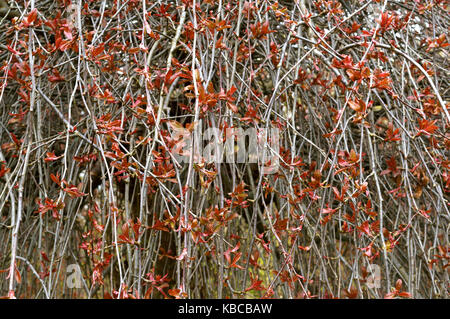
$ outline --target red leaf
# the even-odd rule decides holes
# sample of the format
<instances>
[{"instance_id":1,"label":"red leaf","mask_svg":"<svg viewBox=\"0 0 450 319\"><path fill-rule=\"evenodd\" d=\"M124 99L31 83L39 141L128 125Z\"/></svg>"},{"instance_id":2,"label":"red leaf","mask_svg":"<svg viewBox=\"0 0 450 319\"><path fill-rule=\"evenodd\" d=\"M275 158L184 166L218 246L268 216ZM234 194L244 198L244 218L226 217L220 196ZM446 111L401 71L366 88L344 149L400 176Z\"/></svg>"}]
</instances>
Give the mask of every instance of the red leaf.
<instances>
[{"instance_id":1,"label":"red leaf","mask_svg":"<svg viewBox=\"0 0 450 319\"><path fill-rule=\"evenodd\" d=\"M236 105L231 103L227 102L227 107L228 107L235 113L239 112L238 111L238 109Z\"/></svg>"},{"instance_id":2,"label":"red leaf","mask_svg":"<svg viewBox=\"0 0 450 319\"><path fill-rule=\"evenodd\" d=\"M181 290L179 289L169 289L168 292L169 295L176 298L177 299L179 299L180 298L180 294Z\"/></svg>"},{"instance_id":3,"label":"red leaf","mask_svg":"<svg viewBox=\"0 0 450 319\"><path fill-rule=\"evenodd\" d=\"M388 128L386 132L387 137L386 135L385 141L389 141L393 142L395 141L399 141L400 139L399 129L397 127L395 130L392 123L389 123Z\"/></svg>"},{"instance_id":4,"label":"red leaf","mask_svg":"<svg viewBox=\"0 0 450 319\"><path fill-rule=\"evenodd\" d=\"M350 290L343 290L343 295L350 299L356 299L358 296L358 291L356 287L351 287Z\"/></svg>"},{"instance_id":5,"label":"red leaf","mask_svg":"<svg viewBox=\"0 0 450 319\"><path fill-rule=\"evenodd\" d=\"M44 251L41 251L42 258L47 262L51 262L50 261L47 255Z\"/></svg>"},{"instance_id":6,"label":"red leaf","mask_svg":"<svg viewBox=\"0 0 450 319\"><path fill-rule=\"evenodd\" d=\"M434 125L437 121L438 120L430 121L429 121L425 119L419 119L419 125L418 132L416 136L420 136L422 134L429 135L434 134L432 133L438 129L439 128L435 125Z\"/></svg>"},{"instance_id":7,"label":"red leaf","mask_svg":"<svg viewBox=\"0 0 450 319\"><path fill-rule=\"evenodd\" d=\"M15 269L15 278L17 282L17 283L21 283L21 277L20 273L17 268L16 266Z\"/></svg>"},{"instance_id":8,"label":"red leaf","mask_svg":"<svg viewBox=\"0 0 450 319\"><path fill-rule=\"evenodd\" d=\"M321 211L322 214L333 214L336 210L337 209L333 209L328 207L327 208L323 208Z\"/></svg>"},{"instance_id":9,"label":"red leaf","mask_svg":"<svg viewBox=\"0 0 450 319\"><path fill-rule=\"evenodd\" d=\"M57 156L53 153L55 152L46 152L47 156L44 160L45 162L49 162L57 160L63 157L63 155L59 156Z\"/></svg>"},{"instance_id":10,"label":"red leaf","mask_svg":"<svg viewBox=\"0 0 450 319\"><path fill-rule=\"evenodd\" d=\"M245 269L241 266L236 264L237 262L241 257L242 253L241 252L237 253L234 257L233 260L230 265L230 268L232 268Z\"/></svg>"},{"instance_id":11,"label":"red leaf","mask_svg":"<svg viewBox=\"0 0 450 319\"><path fill-rule=\"evenodd\" d=\"M366 221L364 222L359 226L357 226L357 228L360 232L364 233L369 236L372 237L372 235L370 230L369 223L370 222Z\"/></svg>"},{"instance_id":12,"label":"red leaf","mask_svg":"<svg viewBox=\"0 0 450 319\"><path fill-rule=\"evenodd\" d=\"M94 57L94 58L103 52L105 48L105 44L103 43L102 42L99 46L93 49L92 50L92 57Z\"/></svg>"},{"instance_id":13,"label":"red leaf","mask_svg":"<svg viewBox=\"0 0 450 319\"><path fill-rule=\"evenodd\" d=\"M60 176L58 172L56 175L56 177L54 174L50 174L50 179L51 177L52 181L59 185L60 185Z\"/></svg>"},{"instance_id":14,"label":"red leaf","mask_svg":"<svg viewBox=\"0 0 450 319\"><path fill-rule=\"evenodd\" d=\"M349 100L348 103L350 107L351 108L355 111L360 113L365 111L366 109L366 104L361 100L357 100L355 101Z\"/></svg>"},{"instance_id":15,"label":"red leaf","mask_svg":"<svg viewBox=\"0 0 450 319\"><path fill-rule=\"evenodd\" d=\"M9 167L8 169L5 164L1 164L0 173L0 178L4 176L4 175L10 171Z\"/></svg>"},{"instance_id":16,"label":"red leaf","mask_svg":"<svg viewBox=\"0 0 450 319\"><path fill-rule=\"evenodd\" d=\"M29 25L30 25L36 20L38 11L36 10L38 9L34 8L27 17L26 19L26 23Z\"/></svg>"},{"instance_id":17,"label":"red leaf","mask_svg":"<svg viewBox=\"0 0 450 319\"><path fill-rule=\"evenodd\" d=\"M49 73L48 78L48 80L53 83L63 81L66 79L64 77L60 75L59 71L56 69L55 69L51 72L54 74L50 75Z\"/></svg>"},{"instance_id":18,"label":"red leaf","mask_svg":"<svg viewBox=\"0 0 450 319\"><path fill-rule=\"evenodd\" d=\"M63 189L64 191L68 193L70 197L74 198L81 197L87 195L87 194L80 192L76 186L72 185L69 186Z\"/></svg>"},{"instance_id":19,"label":"red leaf","mask_svg":"<svg viewBox=\"0 0 450 319\"><path fill-rule=\"evenodd\" d=\"M164 223L163 223L159 220L155 220L155 222L153 226L149 227L150 228L156 230L164 231L167 232L169 231L167 227L166 227Z\"/></svg>"},{"instance_id":20,"label":"red leaf","mask_svg":"<svg viewBox=\"0 0 450 319\"><path fill-rule=\"evenodd\" d=\"M20 53L20 52L15 50L15 49L8 45L6 46L7 48L7 50L16 55L20 55L19 56L24 54L26 53Z\"/></svg>"}]
</instances>

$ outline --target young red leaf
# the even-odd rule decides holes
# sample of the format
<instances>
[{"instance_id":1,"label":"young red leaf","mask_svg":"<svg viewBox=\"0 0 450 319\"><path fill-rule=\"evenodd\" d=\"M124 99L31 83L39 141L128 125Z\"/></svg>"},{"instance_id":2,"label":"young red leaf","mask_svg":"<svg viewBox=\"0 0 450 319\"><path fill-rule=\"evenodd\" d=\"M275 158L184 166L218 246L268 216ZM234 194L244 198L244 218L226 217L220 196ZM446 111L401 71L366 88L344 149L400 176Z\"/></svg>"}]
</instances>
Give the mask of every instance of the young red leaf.
<instances>
[{"instance_id":1,"label":"young red leaf","mask_svg":"<svg viewBox=\"0 0 450 319\"><path fill-rule=\"evenodd\" d=\"M428 136L434 133L438 128L435 124L437 121L438 120L431 121L424 119L419 119L419 125L418 132L416 135L416 136L420 136L422 134L428 135Z\"/></svg>"},{"instance_id":2,"label":"young red leaf","mask_svg":"<svg viewBox=\"0 0 450 319\"><path fill-rule=\"evenodd\" d=\"M27 17L26 19L26 23L29 25L30 25L36 20L38 12L36 8L34 8Z\"/></svg>"},{"instance_id":3,"label":"young red leaf","mask_svg":"<svg viewBox=\"0 0 450 319\"><path fill-rule=\"evenodd\" d=\"M43 160L46 162L49 162L57 160L63 157L63 155L59 156L57 156L53 153L55 152L48 152L46 153L47 157Z\"/></svg>"}]
</instances>

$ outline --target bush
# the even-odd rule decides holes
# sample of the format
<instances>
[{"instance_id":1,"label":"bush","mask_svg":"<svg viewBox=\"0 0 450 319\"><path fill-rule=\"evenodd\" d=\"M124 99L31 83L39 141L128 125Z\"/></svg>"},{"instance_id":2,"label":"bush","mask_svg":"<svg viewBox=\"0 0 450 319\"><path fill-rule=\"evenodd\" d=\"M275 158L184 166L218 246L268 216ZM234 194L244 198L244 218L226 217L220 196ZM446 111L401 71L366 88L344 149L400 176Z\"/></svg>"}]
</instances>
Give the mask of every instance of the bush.
<instances>
[{"instance_id":1,"label":"bush","mask_svg":"<svg viewBox=\"0 0 450 319\"><path fill-rule=\"evenodd\" d=\"M450 162L447 157L450 145L448 98L448 3L444 1L404 1L270 0L84 1L81 8L75 0L1 1L0 142L0 296L25 298L178 298L444 298L448 296ZM236 154L244 154L244 160L229 159ZM229 157L219 157L216 150L226 151ZM247 157L252 146L256 153ZM239 135L237 131L256 134Z\"/></svg>"}]
</instances>

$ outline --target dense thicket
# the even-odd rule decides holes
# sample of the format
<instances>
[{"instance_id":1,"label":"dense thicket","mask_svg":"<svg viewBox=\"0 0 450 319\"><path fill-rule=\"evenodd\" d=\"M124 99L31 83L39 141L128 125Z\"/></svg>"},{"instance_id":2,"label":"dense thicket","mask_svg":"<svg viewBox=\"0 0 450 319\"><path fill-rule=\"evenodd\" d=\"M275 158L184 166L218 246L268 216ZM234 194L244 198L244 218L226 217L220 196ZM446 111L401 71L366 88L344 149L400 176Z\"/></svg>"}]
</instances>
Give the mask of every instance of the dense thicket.
<instances>
[{"instance_id":1,"label":"dense thicket","mask_svg":"<svg viewBox=\"0 0 450 319\"><path fill-rule=\"evenodd\" d=\"M0 1L0 295L21 298L226 298L370 298L397 297L448 298L449 290L449 221L450 163L448 43L449 2L434 0L395 1L381 0L349 1L197 0L157 1L135 0L79 0L37 1ZM201 122L201 133L209 128L280 129L279 147L269 151L279 162L279 169L263 171L268 162L219 163L193 156L179 164L170 152L177 143L173 131L191 132Z\"/></svg>"}]
</instances>

